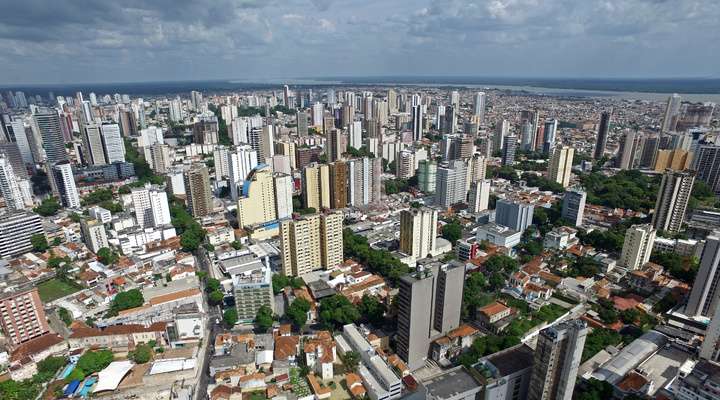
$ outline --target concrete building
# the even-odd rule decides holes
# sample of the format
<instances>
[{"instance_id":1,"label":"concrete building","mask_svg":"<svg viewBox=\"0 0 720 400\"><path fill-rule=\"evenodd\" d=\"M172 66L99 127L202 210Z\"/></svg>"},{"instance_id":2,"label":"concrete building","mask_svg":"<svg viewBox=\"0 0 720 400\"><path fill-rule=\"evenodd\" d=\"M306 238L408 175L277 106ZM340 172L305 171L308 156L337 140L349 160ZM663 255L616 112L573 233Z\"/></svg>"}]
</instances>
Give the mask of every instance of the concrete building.
<instances>
[{"instance_id":1,"label":"concrete building","mask_svg":"<svg viewBox=\"0 0 720 400\"><path fill-rule=\"evenodd\" d=\"M621 266L625 267L631 270L635 270L646 264L650 258L656 233L652 226L648 224L642 225L634 225L627 229L619 262Z\"/></svg>"},{"instance_id":2,"label":"concrete building","mask_svg":"<svg viewBox=\"0 0 720 400\"><path fill-rule=\"evenodd\" d=\"M231 197L234 201L238 199L244 182L252 170L258 166L258 158L257 151L248 145L241 145L243 146L238 146L228 154L228 178L230 187Z\"/></svg>"},{"instance_id":3,"label":"concrete building","mask_svg":"<svg viewBox=\"0 0 720 400\"><path fill-rule=\"evenodd\" d=\"M431 342L438 337L459 326L464 278L465 272L463 264L455 264L441 265L437 263L418 266L416 271L401 278L399 283L398 306L397 353L407 364L411 370L415 370L423 366L427 357Z\"/></svg>"},{"instance_id":4,"label":"concrete building","mask_svg":"<svg viewBox=\"0 0 720 400\"><path fill-rule=\"evenodd\" d=\"M330 176L330 198L331 208L335 209L344 208L347 206L348 200L348 164L343 161L337 161L330 164L329 168Z\"/></svg>"},{"instance_id":5,"label":"concrete building","mask_svg":"<svg viewBox=\"0 0 720 400\"><path fill-rule=\"evenodd\" d=\"M238 312L238 323L253 323L259 309L263 306L268 306L272 311L274 304L274 296L272 286L272 270L258 259L251 256L227 260L225 261L226 265L232 264L231 275L236 308Z\"/></svg>"},{"instance_id":6,"label":"concrete building","mask_svg":"<svg viewBox=\"0 0 720 400\"><path fill-rule=\"evenodd\" d=\"M516 231L522 232L532 224L534 206L530 204L503 199L499 199L496 203L496 207L495 222L500 225L510 228Z\"/></svg>"},{"instance_id":7,"label":"concrete building","mask_svg":"<svg viewBox=\"0 0 720 400\"><path fill-rule=\"evenodd\" d=\"M281 256L284 276L299 276L321 268L330 268L343 263L343 248L342 225L343 215L339 211L327 214L318 214L306 215L290 220L285 220L280 222Z\"/></svg>"},{"instance_id":8,"label":"concrete building","mask_svg":"<svg viewBox=\"0 0 720 400\"><path fill-rule=\"evenodd\" d=\"M195 217L202 217L210 214L213 209L213 205L208 172L207 167L203 164L195 164L184 173L184 183L187 199L187 203L191 213Z\"/></svg>"},{"instance_id":9,"label":"concrete building","mask_svg":"<svg viewBox=\"0 0 720 400\"><path fill-rule=\"evenodd\" d=\"M204 144L218 144L218 120L214 115L208 116L206 115L193 124L193 143Z\"/></svg>"},{"instance_id":10,"label":"concrete building","mask_svg":"<svg viewBox=\"0 0 720 400\"><path fill-rule=\"evenodd\" d=\"M35 213L29 212L19 211L3 215L0 219L0 257L12 257L23 254L32 250L31 237L38 234L45 235L41 217Z\"/></svg>"},{"instance_id":11,"label":"concrete building","mask_svg":"<svg viewBox=\"0 0 720 400\"><path fill-rule=\"evenodd\" d=\"M720 146L714 145L703 145L698 147L697 153L694 162L694 167L697 172L697 178L707 183L716 194L720 196Z\"/></svg>"},{"instance_id":12,"label":"concrete building","mask_svg":"<svg viewBox=\"0 0 720 400\"><path fill-rule=\"evenodd\" d=\"M330 180L330 170L328 164L322 164L312 163L304 168L302 174L302 180L303 188L302 193L303 203L305 208L314 208L317 212L324 208L331 209Z\"/></svg>"},{"instance_id":13,"label":"concrete building","mask_svg":"<svg viewBox=\"0 0 720 400\"><path fill-rule=\"evenodd\" d=\"M429 208L411 208L400 213L400 238L399 249L404 253L413 257L415 261L426 257L433 252L436 244L437 230L437 211Z\"/></svg>"},{"instance_id":14,"label":"concrete building","mask_svg":"<svg viewBox=\"0 0 720 400\"><path fill-rule=\"evenodd\" d=\"M418 163L419 164L417 175L418 173L418 183L419 189L425 193L434 193L436 188L437 170L437 162L430 160L423 160Z\"/></svg>"},{"instance_id":15,"label":"concrete building","mask_svg":"<svg viewBox=\"0 0 720 400\"><path fill-rule=\"evenodd\" d=\"M571 400L575 386L578 368L580 363L585 341L588 331L586 323L581 320L570 320L542 330L539 334L533 362L533 370L527 398L531 400Z\"/></svg>"},{"instance_id":16,"label":"concrete building","mask_svg":"<svg viewBox=\"0 0 720 400\"><path fill-rule=\"evenodd\" d=\"M63 206L69 208L79 209L81 205L79 194L76 186L72 169L72 166L69 161L64 161L58 163L53 166L53 170L54 180Z\"/></svg>"},{"instance_id":17,"label":"concrete building","mask_svg":"<svg viewBox=\"0 0 720 400\"><path fill-rule=\"evenodd\" d=\"M26 206L26 202L22 191L18 181L18 178L11 163L4 155L0 155L0 194L4 198L6 207L10 210L23 210Z\"/></svg>"},{"instance_id":18,"label":"concrete building","mask_svg":"<svg viewBox=\"0 0 720 400\"><path fill-rule=\"evenodd\" d=\"M490 355L481 359L473 368L480 372L483 392L479 399L484 400L504 400L527 399L528 391L533 369L533 359L534 351L524 343Z\"/></svg>"},{"instance_id":19,"label":"concrete building","mask_svg":"<svg viewBox=\"0 0 720 400\"><path fill-rule=\"evenodd\" d=\"M547 176L549 180L560 184L564 187L569 187L570 182L574 152L574 148L566 146L562 146L555 149L549 163Z\"/></svg>"},{"instance_id":20,"label":"concrete building","mask_svg":"<svg viewBox=\"0 0 720 400\"><path fill-rule=\"evenodd\" d=\"M456 203L465 202L467 197L466 184L467 172L465 162L458 160L450 162L446 165L438 168L436 185L435 204L445 208L449 207Z\"/></svg>"},{"instance_id":21,"label":"concrete building","mask_svg":"<svg viewBox=\"0 0 720 400\"><path fill-rule=\"evenodd\" d=\"M676 171L668 169L663 176L656 202L652 222L653 227L657 230L673 232L677 232L681 230L683 224L688 203L690 199L695 178L695 171Z\"/></svg>"},{"instance_id":22,"label":"concrete building","mask_svg":"<svg viewBox=\"0 0 720 400\"><path fill-rule=\"evenodd\" d=\"M501 158L502 165L507 166L513 165L517 148L518 140L517 136L513 135L505 137L504 144L502 151L502 160Z\"/></svg>"},{"instance_id":23,"label":"concrete building","mask_svg":"<svg viewBox=\"0 0 720 400\"><path fill-rule=\"evenodd\" d=\"M714 231L711 235L707 236L705 245L700 258L700 266L689 297L685 310L685 314L689 316L698 316L713 317L712 313L716 310L720 293L717 289L720 282L720 231Z\"/></svg>"},{"instance_id":24,"label":"concrete building","mask_svg":"<svg viewBox=\"0 0 720 400\"><path fill-rule=\"evenodd\" d=\"M132 201L138 226L145 228L171 224L171 219L168 201L166 192L158 188L147 186L140 188L132 188L131 193Z\"/></svg>"},{"instance_id":25,"label":"concrete building","mask_svg":"<svg viewBox=\"0 0 720 400\"><path fill-rule=\"evenodd\" d=\"M637 169L640 160L641 154L643 136L638 132L630 130L626 130L620 141L620 147L618 151L618 154L615 160L615 167L622 170Z\"/></svg>"},{"instance_id":26,"label":"concrete building","mask_svg":"<svg viewBox=\"0 0 720 400\"><path fill-rule=\"evenodd\" d=\"M52 166L57 163L68 159L65 149L64 140L62 131L60 118L58 114L55 110L48 110L46 109L34 115L34 121L40 133L42 141L42 146L45 151L46 159L49 166Z\"/></svg>"},{"instance_id":27,"label":"concrete building","mask_svg":"<svg viewBox=\"0 0 720 400\"><path fill-rule=\"evenodd\" d=\"M597 138L593 154L593 158L597 160L603 157L605 152L606 147L609 134L611 111L606 111L601 113L600 124L599 122L598 129Z\"/></svg>"},{"instance_id":28,"label":"concrete building","mask_svg":"<svg viewBox=\"0 0 720 400\"><path fill-rule=\"evenodd\" d=\"M102 248L109 248L106 230L104 226L100 221L94 220L87 220L83 219L81 222L81 230L84 242L93 253L97 253Z\"/></svg>"},{"instance_id":29,"label":"concrete building","mask_svg":"<svg viewBox=\"0 0 720 400\"><path fill-rule=\"evenodd\" d=\"M103 165L107 164L105 157L103 146L102 137L100 131L100 126L94 123L88 123L83 126L82 133L83 152L84 162L87 165Z\"/></svg>"},{"instance_id":30,"label":"concrete building","mask_svg":"<svg viewBox=\"0 0 720 400\"><path fill-rule=\"evenodd\" d=\"M272 168L264 164L260 164L254 169L249 174L243 185L243 191L239 197L238 201L237 212L238 224L240 228L273 221L277 219L274 182Z\"/></svg>"},{"instance_id":31,"label":"concrete building","mask_svg":"<svg viewBox=\"0 0 720 400\"><path fill-rule=\"evenodd\" d=\"M503 247L511 249L519 244L522 236L522 232L503 226L492 223L483 225L479 226L476 232L476 239L478 242L487 241L497 246Z\"/></svg>"},{"instance_id":32,"label":"concrete building","mask_svg":"<svg viewBox=\"0 0 720 400\"><path fill-rule=\"evenodd\" d=\"M402 179L408 179L415 176L415 153L411 150L402 150L397 154L396 165L396 174L397 178Z\"/></svg>"},{"instance_id":33,"label":"concrete building","mask_svg":"<svg viewBox=\"0 0 720 400\"><path fill-rule=\"evenodd\" d=\"M482 180L472 183L470 190L469 212L477 213L488 209L489 203L489 199L491 188L491 180Z\"/></svg>"},{"instance_id":34,"label":"concrete building","mask_svg":"<svg viewBox=\"0 0 720 400\"><path fill-rule=\"evenodd\" d=\"M584 210L586 201L587 193L581 189L577 188L566 190L563 199L561 217L565 220L572 223L577 227L583 225Z\"/></svg>"},{"instance_id":35,"label":"concrete building","mask_svg":"<svg viewBox=\"0 0 720 400\"><path fill-rule=\"evenodd\" d=\"M655 172L662 172L668 169L679 171L690 169L693 158L693 153L683 149L675 149L673 150L658 150L656 154L654 168Z\"/></svg>"},{"instance_id":36,"label":"concrete building","mask_svg":"<svg viewBox=\"0 0 720 400\"><path fill-rule=\"evenodd\" d=\"M38 293L37 287L31 289L18 291L3 294L0 298L0 326L7 339L14 345L18 345L45 334L49 332L49 327L45 313L43 304Z\"/></svg>"},{"instance_id":37,"label":"concrete building","mask_svg":"<svg viewBox=\"0 0 720 400\"><path fill-rule=\"evenodd\" d=\"M170 153L170 146L160 143L156 143L150 146L144 147L144 152L145 158L152 170L157 174L165 174L172 165L172 159Z\"/></svg>"},{"instance_id":38,"label":"concrete building","mask_svg":"<svg viewBox=\"0 0 720 400\"><path fill-rule=\"evenodd\" d=\"M105 123L100 126L100 130L102 135L102 141L105 160L109 165L115 162L125 162L125 151L123 139L120 132L120 128L118 124L109 124Z\"/></svg>"},{"instance_id":39,"label":"concrete building","mask_svg":"<svg viewBox=\"0 0 720 400\"><path fill-rule=\"evenodd\" d=\"M718 388L720 385L720 365L716 363L704 360L700 360L693 368L689 374L678 376L677 390L675 394L677 400L716 400L720 395Z\"/></svg>"},{"instance_id":40,"label":"concrete building","mask_svg":"<svg viewBox=\"0 0 720 400\"><path fill-rule=\"evenodd\" d=\"M292 199L294 183L291 175L283 174L274 174L274 184L277 219L282 219L291 217L293 210L293 204Z\"/></svg>"}]
</instances>

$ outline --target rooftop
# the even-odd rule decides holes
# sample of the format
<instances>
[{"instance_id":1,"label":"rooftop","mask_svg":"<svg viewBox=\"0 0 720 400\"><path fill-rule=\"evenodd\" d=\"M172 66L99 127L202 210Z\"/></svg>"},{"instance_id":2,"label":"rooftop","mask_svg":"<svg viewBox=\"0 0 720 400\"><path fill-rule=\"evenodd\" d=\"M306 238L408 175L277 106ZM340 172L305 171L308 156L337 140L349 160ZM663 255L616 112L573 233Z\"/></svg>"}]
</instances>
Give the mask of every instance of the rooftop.
<instances>
[{"instance_id":1,"label":"rooftop","mask_svg":"<svg viewBox=\"0 0 720 400\"><path fill-rule=\"evenodd\" d=\"M459 395L473 390L480 391L482 387L478 381L463 367L457 367L443 374L422 382L427 389L429 395L436 399L441 399L460 398Z\"/></svg>"}]
</instances>

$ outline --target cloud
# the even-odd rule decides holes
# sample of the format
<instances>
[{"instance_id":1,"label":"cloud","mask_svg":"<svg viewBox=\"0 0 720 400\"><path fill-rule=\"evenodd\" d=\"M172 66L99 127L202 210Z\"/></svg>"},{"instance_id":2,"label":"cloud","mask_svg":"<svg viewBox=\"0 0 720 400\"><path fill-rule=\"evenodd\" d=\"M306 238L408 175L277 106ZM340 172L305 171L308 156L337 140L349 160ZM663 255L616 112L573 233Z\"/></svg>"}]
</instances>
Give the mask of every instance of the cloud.
<instances>
[{"instance_id":1,"label":"cloud","mask_svg":"<svg viewBox=\"0 0 720 400\"><path fill-rule=\"evenodd\" d=\"M0 64L4 66L0 80L7 83L77 81L121 81L167 79L252 78L343 75L460 75L585 76L671 76L715 74L720 63L720 2L713 0L393 0L281 0L128 0L121 2L98 0L0 0Z\"/></svg>"}]
</instances>

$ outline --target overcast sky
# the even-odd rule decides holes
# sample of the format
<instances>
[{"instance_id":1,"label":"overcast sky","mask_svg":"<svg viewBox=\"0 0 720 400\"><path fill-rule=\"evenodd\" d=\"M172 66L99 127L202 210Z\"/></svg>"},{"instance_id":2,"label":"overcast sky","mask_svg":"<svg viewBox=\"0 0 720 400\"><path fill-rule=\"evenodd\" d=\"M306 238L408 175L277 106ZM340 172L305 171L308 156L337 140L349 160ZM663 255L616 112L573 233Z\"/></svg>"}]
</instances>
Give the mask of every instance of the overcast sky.
<instances>
[{"instance_id":1,"label":"overcast sky","mask_svg":"<svg viewBox=\"0 0 720 400\"><path fill-rule=\"evenodd\" d=\"M720 77L720 0L257 0L0 0L0 84L28 83L124 82L161 80L258 79L328 76L418 75L516 77Z\"/></svg>"}]
</instances>

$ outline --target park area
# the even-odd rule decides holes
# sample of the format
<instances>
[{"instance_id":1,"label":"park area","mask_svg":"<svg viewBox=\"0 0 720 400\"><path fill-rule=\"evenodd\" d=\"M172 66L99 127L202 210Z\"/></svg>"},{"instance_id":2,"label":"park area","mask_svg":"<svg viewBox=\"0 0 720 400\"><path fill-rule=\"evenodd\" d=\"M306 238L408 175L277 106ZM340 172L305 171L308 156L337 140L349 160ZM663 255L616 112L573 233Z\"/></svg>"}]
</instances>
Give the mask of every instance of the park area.
<instances>
[{"instance_id":1,"label":"park area","mask_svg":"<svg viewBox=\"0 0 720 400\"><path fill-rule=\"evenodd\" d=\"M78 284L57 278L53 278L38 285L39 296L44 303L50 302L81 290L81 288Z\"/></svg>"}]
</instances>

